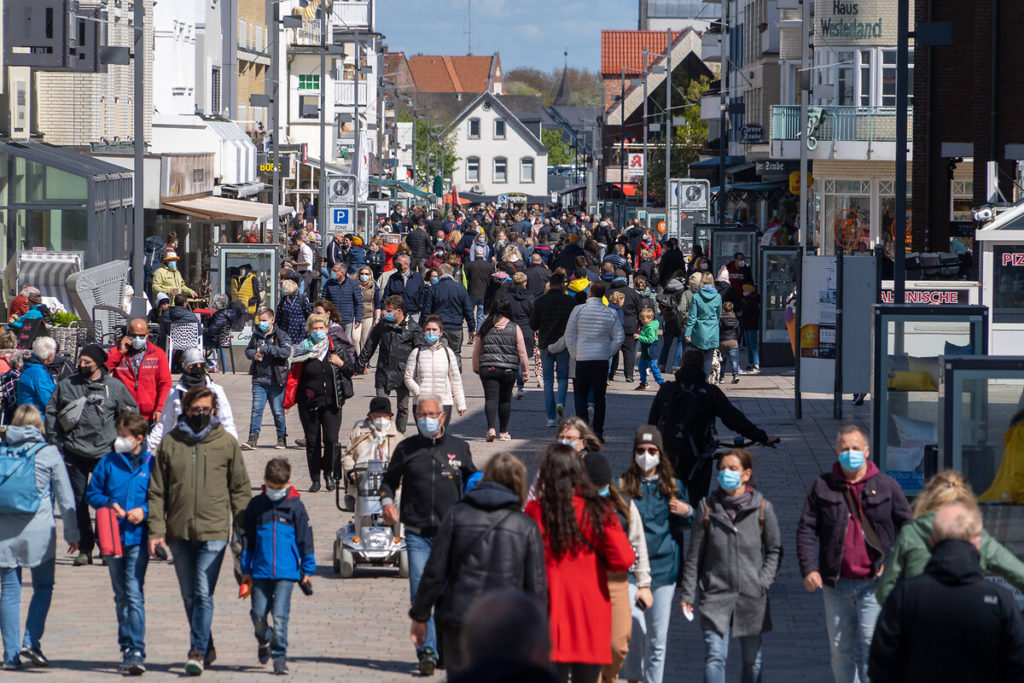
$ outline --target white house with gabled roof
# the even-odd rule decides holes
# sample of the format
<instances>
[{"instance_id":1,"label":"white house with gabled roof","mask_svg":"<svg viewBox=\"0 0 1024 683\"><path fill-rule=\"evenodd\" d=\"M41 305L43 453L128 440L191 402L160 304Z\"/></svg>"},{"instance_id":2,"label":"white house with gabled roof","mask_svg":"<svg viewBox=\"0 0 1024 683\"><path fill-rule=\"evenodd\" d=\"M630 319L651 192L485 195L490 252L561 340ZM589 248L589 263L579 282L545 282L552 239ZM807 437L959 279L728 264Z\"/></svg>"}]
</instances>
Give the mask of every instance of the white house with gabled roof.
<instances>
[{"instance_id":1,"label":"white house with gabled roof","mask_svg":"<svg viewBox=\"0 0 1024 683\"><path fill-rule=\"evenodd\" d=\"M453 173L453 182L458 191L491 196L512 193L540 196L547 194L547 150L538 137L526 126L501 102L501 98L486 91L480 95L456 117L448 129L454 134L456 160Z\"/></svg>"}]
</instances>

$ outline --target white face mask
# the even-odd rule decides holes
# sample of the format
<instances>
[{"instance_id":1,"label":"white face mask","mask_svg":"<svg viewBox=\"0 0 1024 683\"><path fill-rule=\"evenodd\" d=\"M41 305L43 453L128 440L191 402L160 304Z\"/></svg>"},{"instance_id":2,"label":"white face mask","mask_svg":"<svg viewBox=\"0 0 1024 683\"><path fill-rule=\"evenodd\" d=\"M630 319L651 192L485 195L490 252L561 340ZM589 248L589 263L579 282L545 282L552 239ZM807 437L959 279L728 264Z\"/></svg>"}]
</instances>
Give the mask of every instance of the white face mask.
<instances>
[{"instance_id":1,"label":"white face mask","mask_svg":"<svg viewBox=\"0 0 1024 683\"><path fill-rule=\"evenodd\" d=\"M643 453L634 455L635 461L640 468L645 473L657 467L660 461L660 458L658 454Z\"/></svg>"},{"instance_id":2,"label":"white face mask","mask_svg":"<svg viewBox=\"0 0 1024 683\"><path fill-rule=\"evenodd\" d=\"M118 435L114 442L114 450L119 453L133 453L136 445L131 438Z\"/></svg>"},{"instance_id":3,"label":"white face mask","mask_svg":"<svg viewBox=\"0 0 1024 683\"><path fill-rule=\"evenodd\" d=\"M287 486L278 489L265 486L265 492L268 498L273 502L277 502L286 497L289 491L289 487Z\"/></svg>"},{"instance_id":4,"label":"white face mask","mask_svg":"<svg viewBox=\"0 0 1024 683\"><path fill-rule=\"evenodd\" d=\"M386 432L389 428L391 424L391 419L384 417L372 418L371 423L377 432Z\"/></svg>"}]
</instances>

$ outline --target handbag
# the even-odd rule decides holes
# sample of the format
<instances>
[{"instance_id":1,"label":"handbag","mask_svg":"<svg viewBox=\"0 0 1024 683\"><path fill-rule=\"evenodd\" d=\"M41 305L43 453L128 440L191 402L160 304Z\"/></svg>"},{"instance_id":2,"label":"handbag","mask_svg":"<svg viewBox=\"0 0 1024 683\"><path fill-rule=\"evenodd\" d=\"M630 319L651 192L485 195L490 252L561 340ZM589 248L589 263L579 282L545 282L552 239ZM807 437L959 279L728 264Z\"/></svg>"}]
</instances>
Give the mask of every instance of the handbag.
<instances>
[{"instance_id":1,"label":"handbag","mask_svg":"<svg viewBox=\"0 0 1024 683\"><path fill-rule=\"evenodd\" d=\"M119 558L123 557L123 552L118 517L113 507L108 505L96 510L96 532L97 542L102 556Z\"/></svg>"}]
</instances>

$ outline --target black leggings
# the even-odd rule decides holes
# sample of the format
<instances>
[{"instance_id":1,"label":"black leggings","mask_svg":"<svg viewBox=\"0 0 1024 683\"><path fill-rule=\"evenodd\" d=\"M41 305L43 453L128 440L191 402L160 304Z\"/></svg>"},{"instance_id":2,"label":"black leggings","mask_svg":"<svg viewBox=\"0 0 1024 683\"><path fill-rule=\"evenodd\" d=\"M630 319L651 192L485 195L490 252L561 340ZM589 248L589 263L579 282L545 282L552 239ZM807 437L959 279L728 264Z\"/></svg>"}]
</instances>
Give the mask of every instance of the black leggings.
<instances>
[{"instance_id":1,"label":"black leggings","mask_svg":"<svg viewBox=\"0 0 1024 683\"><path fill-rule=\"evenodd\" d=\"M630 380L634 377L635 361L635 340L631 333L626 332L623 343L620 348L619 352L612 356L609 372L609 380L613 379L619 367L619 358L620 352L622 357L622 363L625 379Z\"/></svg>"},{"instance_id":2,"label":"black leggings","mask_svg":"<svg viewBox=\"0 0 1024 683\"><path fill-rule=\"evenodd\" d=\"M485 397L485 412L488 430L494 429L496 420L499 424L499 432L503 433L507 432L511 413L512 392L515 385L516 371L508 368L487 367L481 369L479 375L483 386Z\"/></svg>"},{"instance_id":3,"label":"black leggings","mask_svg":"<svg viewBox=\"0 0 1024 683\"><path fill-rule=\"evenodd\" d=\"M602 667L601 665L581 663L566 663L556 662L557 679L559 683L567 683L570 681L573 683L598 683Z\"/></svg>"},{"instance_id":4,"label":"black leggings","mask_svg":"<svg viewBox=\"0 0 1024 683\"><path fill-rule=\"evenodd\" d=\"M333 476L333 465L332 460L337 446L342 416L342 410L325 407L310 407L299 405L299 416L306 443L306 456L311 482L320 482L321 471L327 476Z\"/></svg>"}]
</instances>

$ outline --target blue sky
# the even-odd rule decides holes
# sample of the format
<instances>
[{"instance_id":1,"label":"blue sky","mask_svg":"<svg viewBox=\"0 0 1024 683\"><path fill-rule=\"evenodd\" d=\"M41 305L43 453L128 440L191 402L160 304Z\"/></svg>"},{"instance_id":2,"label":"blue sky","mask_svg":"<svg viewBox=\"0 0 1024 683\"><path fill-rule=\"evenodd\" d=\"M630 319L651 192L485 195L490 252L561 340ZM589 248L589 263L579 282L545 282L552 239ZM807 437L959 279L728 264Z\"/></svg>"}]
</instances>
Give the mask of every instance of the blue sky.
<instances>
[{"instance_id":1,"label":"blue sky","mask_svg":"<svg viewBox=\"0 0 1024 683\"><path fill-rule=\"evenodd\" d=\"M600 67L600 31L612 29L636 29L638 3L634 0L376 0L377 29L385 35L389 50L415 54L465 54L467 50L467 3L472 2L472 52L479 55L500 52L503 69L507 70L530 65L545 71L564 65L563 52L568 49L568 61L571 66L598 71Z\"/></svg>"}]
</instances>

